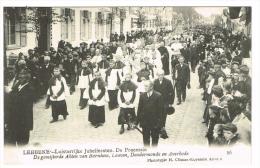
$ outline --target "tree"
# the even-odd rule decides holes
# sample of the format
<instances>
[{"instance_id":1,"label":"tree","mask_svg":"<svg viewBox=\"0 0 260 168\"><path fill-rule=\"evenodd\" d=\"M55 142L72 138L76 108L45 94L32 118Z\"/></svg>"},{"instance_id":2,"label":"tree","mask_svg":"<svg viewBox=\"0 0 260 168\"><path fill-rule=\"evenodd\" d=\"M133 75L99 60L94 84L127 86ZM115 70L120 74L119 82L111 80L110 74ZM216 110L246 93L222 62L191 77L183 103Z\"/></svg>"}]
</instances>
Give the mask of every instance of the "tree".
<instances>
[{"instance_id":1,"label":"tree","mask_svg":"<svg viewBox=\"0 0 260 168\"><path fill-rule=\"evenodd\" d=\"M138 28L140 28L142 31L143 26L144 28L146 17L145 12L143 8L144 7L140 7L136 8L136 9L134 13L135 13L137 17L137 21L135 22Z\"/></svg>"},{"instance_id":2,"label":"tree","mask_svg":"<svg viewBox=\"0 0 260 168\"><path fill-rule=\"evenodd\" d=\"M24 8L28 11L23 15L21 17L21 22L24 23L28 24L28 29L24 30L27 32L34 32L36 35L36 39L38 43L38 47L42 45L39 45L41 36L45 35L42 32L42 30L45 29L45 26L48 25L56 24L58 22L66 22L69 16L70 18L71 16L65 12L65 15L60 15L55 12L53 8L47 7L26 7Z\"/></svg>"}]
</instances>

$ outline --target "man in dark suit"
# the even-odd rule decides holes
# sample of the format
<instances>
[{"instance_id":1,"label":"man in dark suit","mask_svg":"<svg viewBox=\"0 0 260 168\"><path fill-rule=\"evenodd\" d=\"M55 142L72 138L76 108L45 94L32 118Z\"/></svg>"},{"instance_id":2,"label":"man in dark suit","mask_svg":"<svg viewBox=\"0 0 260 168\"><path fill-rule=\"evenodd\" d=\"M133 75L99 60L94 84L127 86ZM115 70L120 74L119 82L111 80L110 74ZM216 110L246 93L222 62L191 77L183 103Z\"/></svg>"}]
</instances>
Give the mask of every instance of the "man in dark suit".
<instances>
[{"instance_id":1,"label":"man in dark suit","mask_svg":"<svg viewBox=\"0 0 260 168\"><path fill-rule=\"evenodd\" d=\"M49 83L48 83L52 76L53 68L54 68L53 65L50 64L50 57L48 56L44 56L44 66L43 64L40 68L40 72L41 84L43 86L42 89L42 94L46 94L47 92Z\"/></svg>"},{"instance_id":2,"label":"man in dark suit","mask_svg":"<svg viewBox=\"0 0 260 168\"><path fill-rule=\"evenodd\" d=\"M68 59L63 62L63 66L65 70L66 75L65 76L66 81L70 86L70 94L71 94L76 91L75 90L76 77L77 63L75 59L74 59L72 54L69 54L68 57Z\"/></svg>"},{"instance_id":3,"label":"man in dark suit","mask_svg":"<svg viewBox=\"0 0 260 168\"><path fill-rule=\"evenodd\" d=\"M164 75L164 71L162 70L158 70L157 72L158 80L157 78L154 82L154 90L162 94L163 101L164 107L164 111L162 117L162 126L163 126L161 130L161 137L164 138L168 138L167 133L165 129L165 125L167 117L167 108L171 106L174 102L174 91L173 86L170 80L165 78Z\"/></svg>"},{"instance_id":4,"label":"man in dark suit","mask_svg":"<svg viewBox=\"0 0 260 168\"><path fill-rule=\"evenodd\" d=\"M183 47L184 48L180 49L181 54L184 58L185 59L184 62L188 64L190 60L190 49L188 48L186 42L185 44L184 42Z\"/></svg>"},{"instance_id":5,"label":"man in dark suit","mask_svg":"<svg viewBox=\"0 0 260 168\"><path fill-rule=\"evenodd\" d=\"M182 100L184 102L186 98L186 88L187 86L190 87L190 72L189 65L185 63L184 62L184 57L180 56L178 60L179 62L180 63L176 65L175 70L173 75L173 79L174 79L176 83L176 87L177 93L178 101L177 105L181 104Z\"/></svg>"},{"instance_id":6,"label":"man in dark suit","mask_svg":"<svg viewBox=\"0 0 260 168\"><path fill-rule=\"evenodd\" d=\"M190 49L190 55L191 69L194 74L195 72L195 70L197 65L199 61L198 51L195 43L192 43L189 49Z\"/></svg>"},{"instance_id":7,"label":"man in dark suit","mask_svg":"<svg viewBox=\"0 0 260 168\"><path fill-rule=\"evenodd\" d=\"M34 129L33 128L33 108L34 94L33 88L30 83L31 75L27 70L23 70L20 74L19 72L18 80L19 80L17 84L15 85L10 93L9 102L10 103L12 104L9 109L10 110L7 119L7 127L10 137L10 144L13 145L24 145L28 144L30 135L30 130Z\"/></svg>"},{"instance_id":8,"label":"man in dark suit","mask_svg":"<svg viewBox=\"0 0 260 168\"><path fill-rule=\"evenodd\" d=\"M150 146L150 145L154 146L154 147L158 145L159 138L159 134L162 127L162 116L164 111L163 106L163 99L161 94L153 89L153 83L149 80L148 80L144 82L145 93L141 94L138 107L137 116L137 126L140 122L140 127L142 127L143 136L143 140L144 146ZM152 144L150 144L150 138L152 138Z\"/></svg>"}]
</instances>

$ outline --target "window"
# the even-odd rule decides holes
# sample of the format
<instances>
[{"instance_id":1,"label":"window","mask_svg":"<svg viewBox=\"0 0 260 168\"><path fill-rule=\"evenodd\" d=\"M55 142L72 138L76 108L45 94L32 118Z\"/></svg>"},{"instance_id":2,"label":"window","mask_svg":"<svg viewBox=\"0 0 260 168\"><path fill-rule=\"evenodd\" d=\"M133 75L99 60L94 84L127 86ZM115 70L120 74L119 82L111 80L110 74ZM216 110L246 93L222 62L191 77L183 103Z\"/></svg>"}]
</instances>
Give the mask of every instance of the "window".
<instances>
[{"instance_id":1,"label":"window","mask_svg":"<svg viewBox=\"0 0 260 168\"><path fill-rule=\"evenodd\" d=\"M111 32L112 28L112 24L111 24L113 21L113 15L114 14L110 13L108 15L107 13L106 25L107 23L106 28L106 36L109 40Z\"/></svg>"},{"instance_id":2,"label":"window","mask_svg":"<svg viewBox=\"0 0 260 168\"><path fill-rule=\"evenodd\" d=\"M17 47L22 47L26 46L27 39L26 28L26 23L23 23L22 16L26 16L26 12L25 8L15 8L7 7L9 8L5 8L5 32L6 38L5 36L6 43L8 48Z\"/></svg>"},{"instance_id":3,"label":"window","mask_svg":"<svg viewBox=\"0 0 260 168\"><path fill-rule=\"evenodd\" d=\"M71 40L74 41L75 41L75 10L71 10Z\"/></svg>"},{"instance_id":4,"label":"window","mask_svg":"<svg viewBox=\"0 0 260 168\"><path fill-rule=\"evenodd\" d=\"M91 16L91 12L87 10L83 10L85 11L81 11L81 20L80 24L81 24L80 28L81 34L80 32L81 40L87 40L91 38L92 27Z\"/></svg>"},{"instance_id":5,"label":"window","mask_svg":"<svg viewBox=\"0 0 260 168\"><path fill-rule=\"evenodd\" d=\"M64 8L62 9L61 10L61 15L62 15L64 19L62 23L61 21L61 39L64 40L69 40L74 41L75 39L75 10L73 10L69 8Z\"/></svg>"},{"instance_id":6,"label":"window","mask_svg":"<svg viewBox=\"0 0 260 168\"><path fill-rule=\"evenodd\" d=\"M95 37L99 40L104 37L104 14L101 12L96 12L95 15Z\"/></svg>"}]
</instances>

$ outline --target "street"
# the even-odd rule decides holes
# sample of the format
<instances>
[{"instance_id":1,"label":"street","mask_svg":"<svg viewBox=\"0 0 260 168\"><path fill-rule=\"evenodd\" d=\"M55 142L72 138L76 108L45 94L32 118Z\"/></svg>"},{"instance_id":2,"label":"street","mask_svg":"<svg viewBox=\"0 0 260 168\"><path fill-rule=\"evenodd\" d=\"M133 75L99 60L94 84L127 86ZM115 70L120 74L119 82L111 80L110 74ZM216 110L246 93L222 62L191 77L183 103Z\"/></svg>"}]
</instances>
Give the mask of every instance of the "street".
<instances>
[{"instance_id":1,"label":"street","mask_svg":"<svg viewBox=\"0 0 260 168\"><path fill-rule=\"evenodd\" d=\"M136 130L125 130L124 134L120 135L119 132L120 127L117 123L119 108L109 112L107 105L106 108L106 121L104 125L98 128L94 128L88 121L88 107L82 110L78 106L80 90L78 88L75 93L66 99L69 115L66 121L63 120L61 115L58 122L50 124L51 116L51 108L47 109L44 108L45 102L44 98L34 105L34 128L31 132L29 145L41 145L61 143L87 143L91 142L98 143L125 143L142 144L142 135ZM197 89L198 83L198 78L197 74L191 73L191 89L187 91L187 97L186 102L176 106L176 97L175 100L175 114L167 116L166 128L169 138L167 139L160 139L159 144L167 145L168 144L179 144L198 145L207 146L207 140L205 137L206 130L207 130L205 125L201 123L204 107L204 103L201 99L201 89Z\"/></svg>"}]
</instances>

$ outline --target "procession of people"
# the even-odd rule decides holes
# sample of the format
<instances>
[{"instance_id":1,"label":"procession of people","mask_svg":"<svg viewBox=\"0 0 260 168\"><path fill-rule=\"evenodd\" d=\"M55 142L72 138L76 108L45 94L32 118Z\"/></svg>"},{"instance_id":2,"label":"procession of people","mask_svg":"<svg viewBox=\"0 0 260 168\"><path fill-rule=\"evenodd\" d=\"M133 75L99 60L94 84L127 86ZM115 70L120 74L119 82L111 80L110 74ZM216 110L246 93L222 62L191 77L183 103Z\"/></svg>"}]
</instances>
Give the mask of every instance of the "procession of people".
<instances>
[{"instance_id":1,"label":"procession of people","mask_svg":"<svg viewBox=\"0 0 260 168\"><path fill-rule=\"evenodd\" d=\"M102 129L105 125L107 111L118 110L118 130L119 134L125 134L125 124L129 130L142 128L143 144L147 146L157 146L160 138L169 138L166 128L167 122L167 115L174 113L174 103L178 106L186 106L186 100L189 96L186 90L192 87L201 90L202 98L205 103L205 109L201 114L202 122L209 128L206 136L210 145L232 145L238 143L251 144L251 85L249 57L250 49L250 38L242 34L234 34L216 26L202 25L178 34L174 31L166 30L155 31L141 30L117 34L111 34L109 42L105 42L101 39L88 44L84 41L77 46L73 46L68 42L61 40L57 49L51 47L49 51L42 51L38 47L28 50L28 54L21 53L16 63L15 76L11 83L11 89L5 91L7 104L15 104L16 108L5 106L6 118L5 127L8 135L11 131L11 143L29 144L29 131L32 130L33 102L46 98L45 108L48 109L51 105L52 117L49 122L54 124L62 114L64 121L72 114L67 109L67 97L79 90L78 100L80 109L88 112L88 120L94 128ZM198 86L191 86L191 75L198 75ZM26 103L20 103L20 99L25 99ZM25 110L17 113L18 108ZM29 91L31 87L34 91ZM24 128L21 133L20 128ZM27 137L23 138L26 133Z\"/></svg>"}]
</instances>

